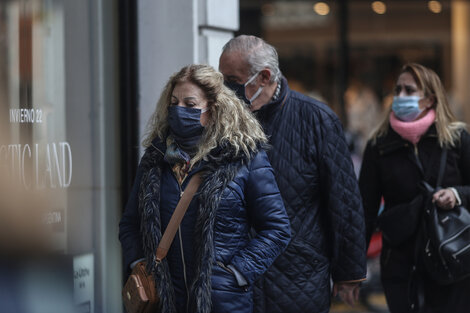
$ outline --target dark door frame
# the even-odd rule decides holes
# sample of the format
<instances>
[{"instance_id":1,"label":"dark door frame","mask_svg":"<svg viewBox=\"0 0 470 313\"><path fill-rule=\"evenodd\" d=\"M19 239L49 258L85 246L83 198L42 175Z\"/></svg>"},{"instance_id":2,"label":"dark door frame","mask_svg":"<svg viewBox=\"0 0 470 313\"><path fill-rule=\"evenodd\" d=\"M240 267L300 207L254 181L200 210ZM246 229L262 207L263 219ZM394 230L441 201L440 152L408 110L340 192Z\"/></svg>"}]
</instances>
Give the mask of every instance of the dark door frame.
<instances>
[{"instance_id":1,"label":"dark door frame","mask_svg":"<svg viewBox=\"0 0 470 313\"><path fill-rule=\"evenodd\" d=\"M137 15L137 5L138 1L130 0L119 0L118 6L119 40L119 54L120 76L119 80L120 92L120 131L121 143L120 147L121 159L121 183L122 188L121 197L121 201L123 209L128 199L136 173L138 162L139 150L138 117L138 89L139 85L138 76L138 38Z\"/></svg>"}]
</instances>

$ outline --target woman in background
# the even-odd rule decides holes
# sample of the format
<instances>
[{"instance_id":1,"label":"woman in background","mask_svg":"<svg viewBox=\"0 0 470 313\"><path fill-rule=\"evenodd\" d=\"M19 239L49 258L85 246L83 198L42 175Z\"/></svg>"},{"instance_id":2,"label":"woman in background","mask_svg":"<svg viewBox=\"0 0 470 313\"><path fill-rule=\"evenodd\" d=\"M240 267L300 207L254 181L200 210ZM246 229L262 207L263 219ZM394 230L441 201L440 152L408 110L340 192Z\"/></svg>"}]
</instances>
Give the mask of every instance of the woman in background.
<instances>
[{"instance_id":1,"label":"woman in background","mask_svg":"<svg viewBox=\"0 0 470 313\"><path fill-rule=\"evenodd\" d=\"M434 71L419 64L408 64L403 67L396 84L393 103L387 116L369 141L365 150L360 176L360 187L363 200L366 219L367 238L369 239L376 225L381 198L384 198L385 206L384 213L396 206L418 201L421 193L419 185L424 178L424 173L429 177L428 184L436 186L441 152L444 147L449 150L441 189L433 195L433 200L440 209L451 210L458 204L468 205L470 200L470 137L463 123L457 121L450 110L442 83ZM417 229L410 229L411 236L399 244L392 244L384 232L383 247L381 255L381 277L388 306L392 313L412 312L418 304L410 299L412 282L412 271L416 265L424 288L424 305L419 312L468 312L470 305L470 278L451 285L440 286L427 275L415 253L417 233ZM402 231L399 224L406 224L411 217L404 213L400 221L382 220L390 228L396 227L397 231Z\"/></svg>"}]
</instances>

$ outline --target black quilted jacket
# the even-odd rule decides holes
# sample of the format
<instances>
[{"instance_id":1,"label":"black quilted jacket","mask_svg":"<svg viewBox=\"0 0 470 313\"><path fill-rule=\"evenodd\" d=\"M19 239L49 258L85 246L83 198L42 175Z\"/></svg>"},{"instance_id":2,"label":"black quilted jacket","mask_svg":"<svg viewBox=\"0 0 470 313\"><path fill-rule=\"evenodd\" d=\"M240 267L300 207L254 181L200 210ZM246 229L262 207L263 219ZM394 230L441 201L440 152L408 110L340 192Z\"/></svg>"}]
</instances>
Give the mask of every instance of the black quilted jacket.
<instances>
[{"instance_id":1,"label":"black quilted jacket","mask_svg":"<svg viewBox=\"0 0 470 313\"><path fill-rule=\"evenodd\" d=\"M366 268L365 227L361 199L349 152L343 134L342 126L336 115L324 104L289 89L287 81L283 78L279 100L267 104L255 113L269 136L272 148L268 153L291 223L292 240L287 249L260 280L255 291L255 312L328 312L330 304L330 277L337 282L359 280L366 277Z\"/></svg>"}]
</instances>

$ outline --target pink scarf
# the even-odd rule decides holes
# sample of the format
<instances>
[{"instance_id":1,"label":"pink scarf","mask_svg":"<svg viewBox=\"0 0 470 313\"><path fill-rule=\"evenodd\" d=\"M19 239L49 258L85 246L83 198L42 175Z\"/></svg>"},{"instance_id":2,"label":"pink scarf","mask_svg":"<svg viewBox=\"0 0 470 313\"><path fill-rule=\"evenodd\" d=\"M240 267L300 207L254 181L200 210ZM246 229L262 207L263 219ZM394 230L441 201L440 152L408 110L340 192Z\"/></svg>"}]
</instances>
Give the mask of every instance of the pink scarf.
<instances>
[{"instance_id":1,"label":"pink scarf","mask_svg":"<svg viewBox=\"0 0 470 313\"><path fill-rule=\"evenodd\" d=\"M390 114L390 119L389 117L390 124L393 130L397 132L402 138L409 141L414 144L418 143L421 137L429 128L435 121L436 114L434 109L430 109L423 117L417 120L406 122L399 120L396 116L393 111Z\"/></svg>"}]
</instances>

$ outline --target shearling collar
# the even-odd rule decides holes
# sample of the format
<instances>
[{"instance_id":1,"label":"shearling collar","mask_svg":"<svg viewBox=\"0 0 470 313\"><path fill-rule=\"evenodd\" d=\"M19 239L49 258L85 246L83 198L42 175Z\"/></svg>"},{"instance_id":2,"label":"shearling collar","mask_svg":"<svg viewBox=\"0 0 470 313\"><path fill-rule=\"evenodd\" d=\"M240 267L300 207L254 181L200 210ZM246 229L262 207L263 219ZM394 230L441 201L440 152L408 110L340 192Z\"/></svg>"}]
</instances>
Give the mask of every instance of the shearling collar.
<instances>
[{"instance_id":1,"label":"shearling collar","mask_svg":"<svg viewBox=\"0 0 470 313\"><path fill-rule=\"evenodd\" d=\"M252 151L250 157L247 158L243 151L239 151L237 152L235 148L227 142L223 142L217 147L213 149L209 153L200 164L195 167L203 169L207 167L210 168L221 166L228 163L235 162L240 162L244 163L251 158L251 156L257 152L261 147L268 150L269 146L260 144L255 151ZM152 142L151 146L146 150L156 150L162 156L164 156L167 148L165 142L159 139L160 138L155 138Z\"/></svg>"}]
</instances>

